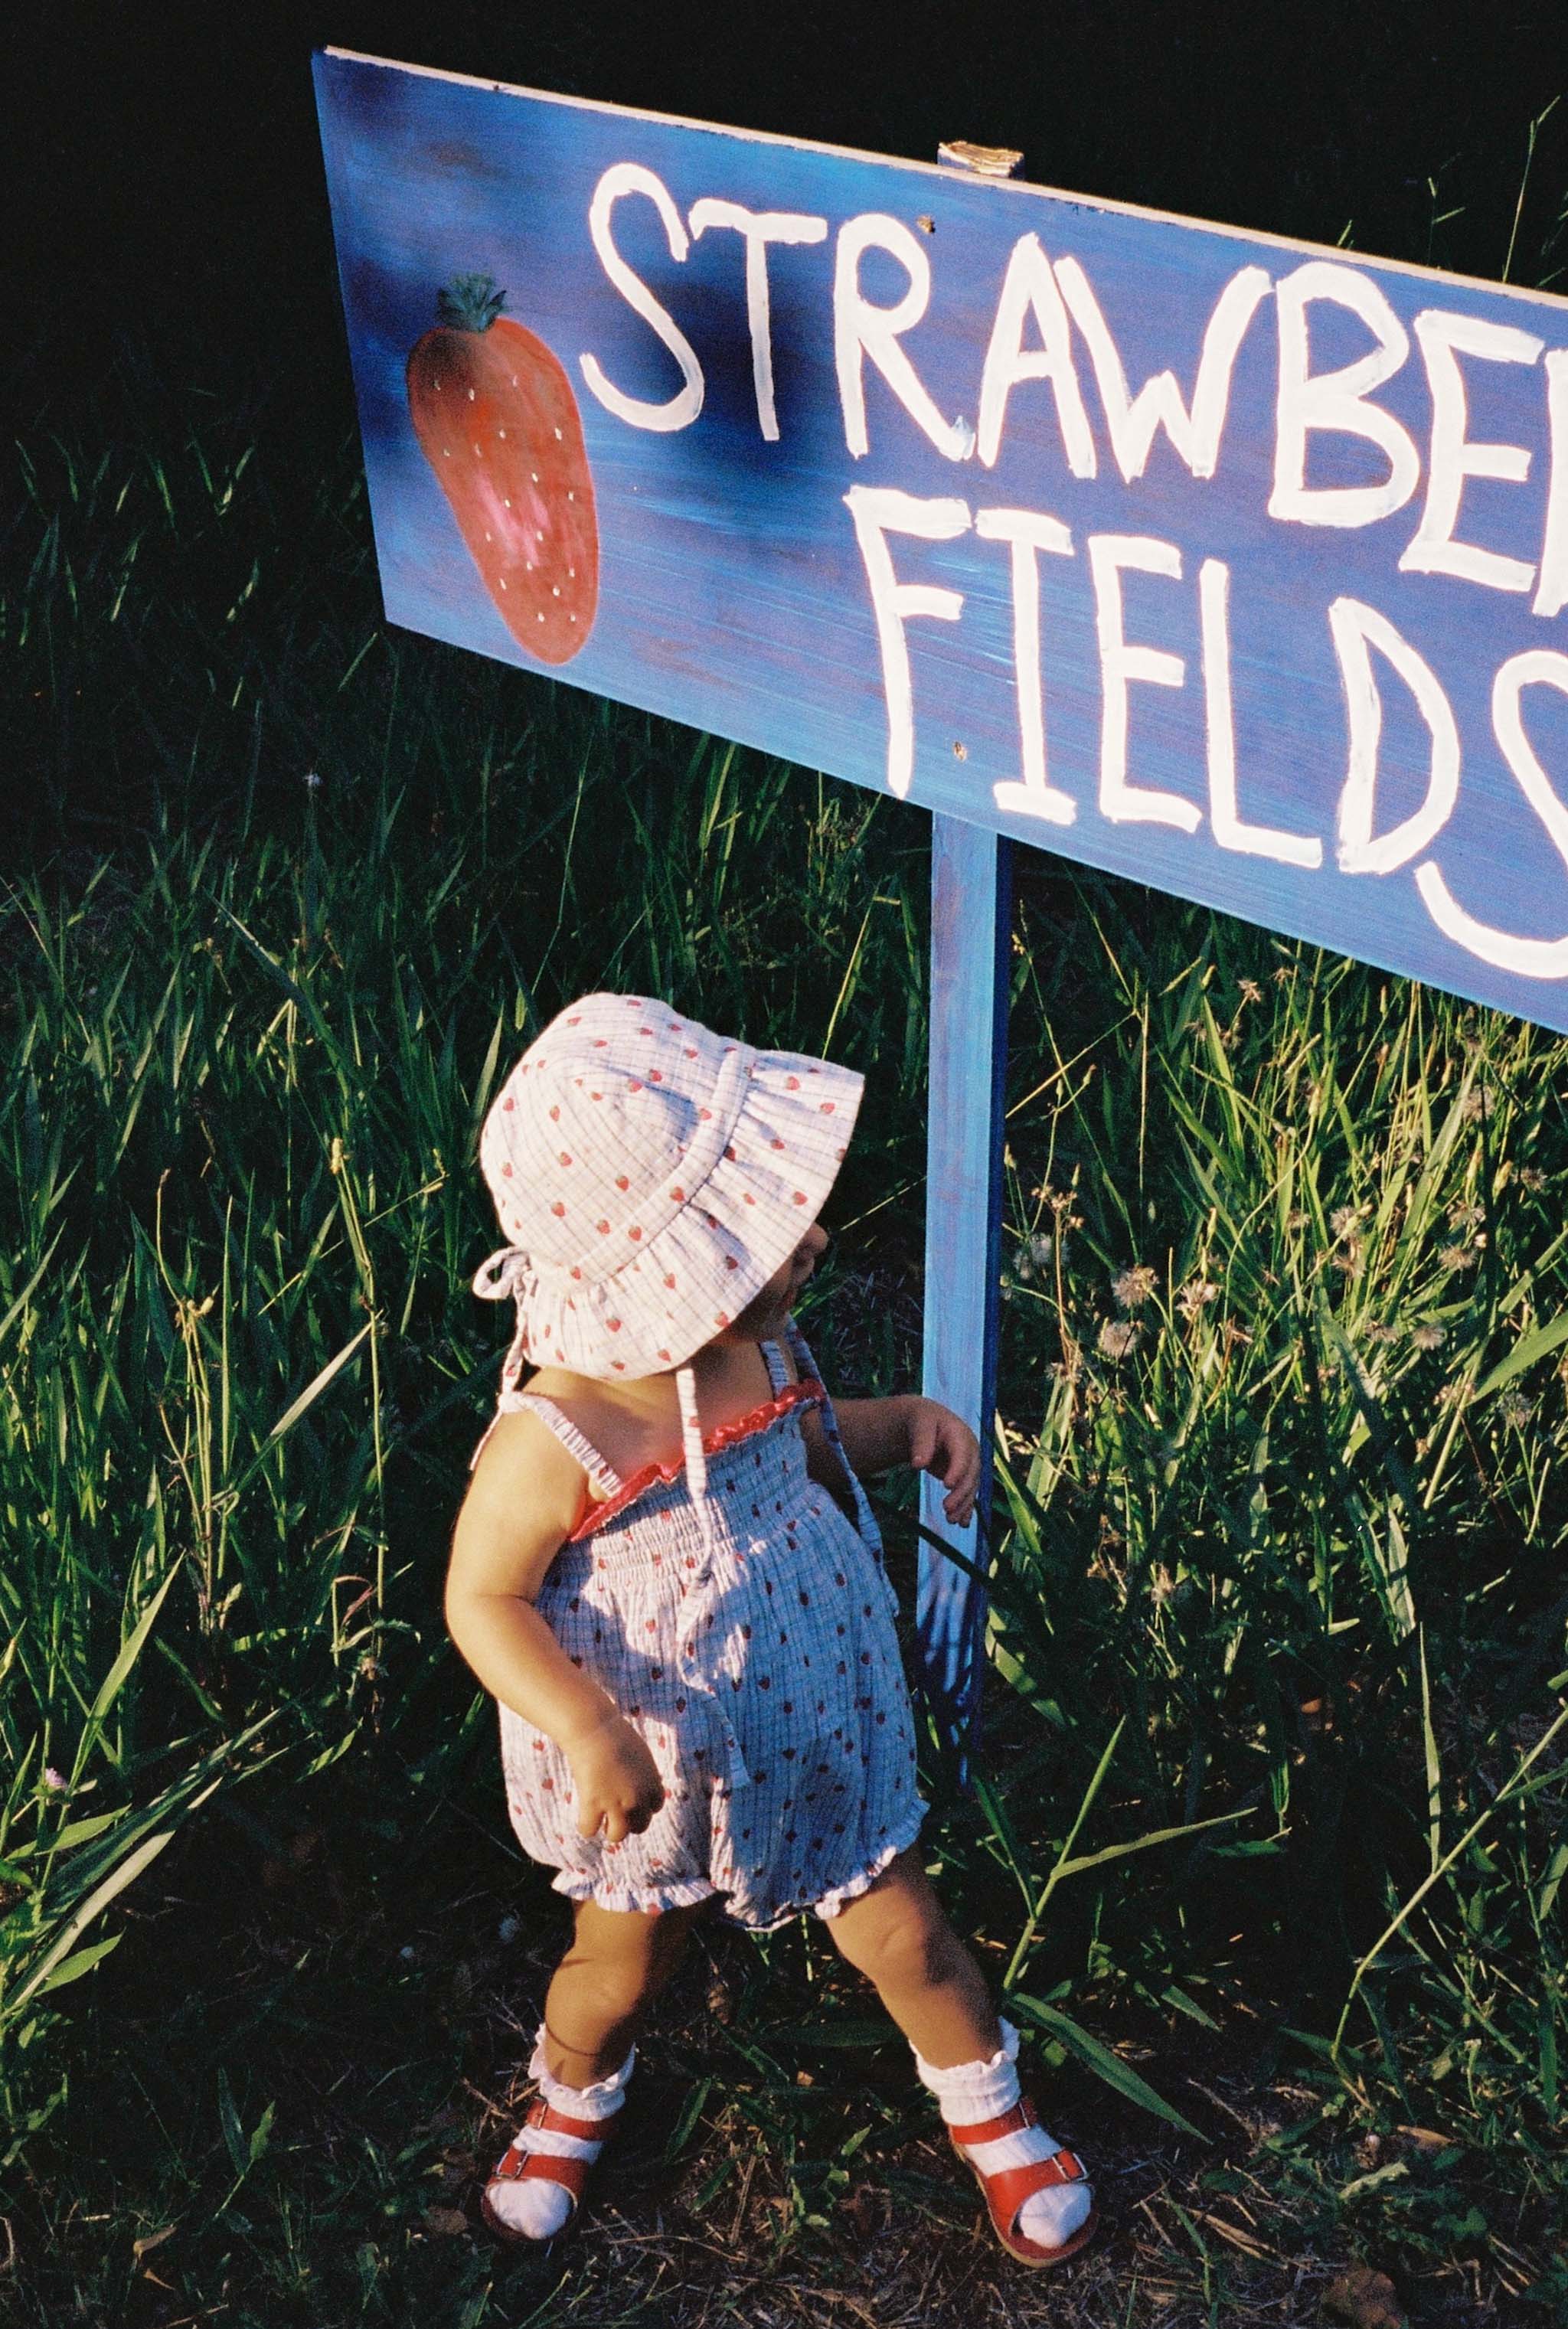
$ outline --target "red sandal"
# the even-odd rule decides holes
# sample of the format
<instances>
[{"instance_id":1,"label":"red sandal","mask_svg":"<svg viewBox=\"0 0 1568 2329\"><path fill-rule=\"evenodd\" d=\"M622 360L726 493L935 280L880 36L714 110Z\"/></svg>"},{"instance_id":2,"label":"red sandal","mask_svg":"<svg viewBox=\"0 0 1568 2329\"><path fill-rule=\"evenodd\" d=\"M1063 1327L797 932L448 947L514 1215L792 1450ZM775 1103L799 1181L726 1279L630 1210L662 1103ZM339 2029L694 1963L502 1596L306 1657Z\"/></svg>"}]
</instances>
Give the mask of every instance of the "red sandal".
<instances>
[{"instance_id":1,"label":"red sandal","mask_svg":"<svg viewBox=\"0 0 1568 2329\"><path fill-rule=\"evenodd\" d=\"M1055 2184L1089 2181L1085 2169L1073 2153L1062 2146L1044 2160L987 2173L966 2155L962 2146L987 2143L1039 2125L1038 2115L1029 2097L1024 2095L1007 2111L991 2119L965 2126L949 2126L948 2132L956 2151L975 2175L982 2192L997 2237L1010 2255L1025 2265L1041 2268L1062 2262L1085 2248L1097 2232L1099 2218L1093 2208L1085 2221L1064 2241L1050 2248L1029 2239L1016 2227L1023 2204L1035 2192Z\"/></svg>"},{"instance_id":2,"label":"red sandal","mask_svg":"<svg viewBox=\"0 0 1568 2329\"><path fill-rule=\"evenodd\" d=\"M489 2230L505 2242L536 2249L557 2238L576 2221L588 2170L598 2162L522 2147L521 2128L496 2167L480 2198L480 2214ZM556 2232L537 2239L507 2223L492 2207L488 2194L494 2185L532 2177L542 2176L563 2187L572 2198L571 2211ZM530 2127L603 2145L608 2141L621 2113L593 2119L576 2118L555 2109L541 2093L526 2111L522 2128Z\"/></svg>"}]
</instances>

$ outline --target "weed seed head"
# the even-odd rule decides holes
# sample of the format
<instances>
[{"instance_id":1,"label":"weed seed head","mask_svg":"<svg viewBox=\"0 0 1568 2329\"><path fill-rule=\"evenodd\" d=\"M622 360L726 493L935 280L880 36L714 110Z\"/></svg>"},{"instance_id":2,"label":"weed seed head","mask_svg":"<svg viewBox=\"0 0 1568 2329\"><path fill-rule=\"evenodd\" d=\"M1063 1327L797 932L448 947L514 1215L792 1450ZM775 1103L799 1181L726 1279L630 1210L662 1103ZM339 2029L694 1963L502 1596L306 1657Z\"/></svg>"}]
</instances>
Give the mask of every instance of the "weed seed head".
<instances>
[{"instance_id":1,"label":"weed seed head","mask_svg":"<svg viewBox=\"0 0 1568 2329\"><path fill-rule=\"evenodd\" d=\"M1219 1288L1216 1284L1204 1278L1194 1278L1182 1288L1176 1298L1176 1306L1189 1322L1195 1321L1218 1297Z\"/></svg>"}]
</instances>

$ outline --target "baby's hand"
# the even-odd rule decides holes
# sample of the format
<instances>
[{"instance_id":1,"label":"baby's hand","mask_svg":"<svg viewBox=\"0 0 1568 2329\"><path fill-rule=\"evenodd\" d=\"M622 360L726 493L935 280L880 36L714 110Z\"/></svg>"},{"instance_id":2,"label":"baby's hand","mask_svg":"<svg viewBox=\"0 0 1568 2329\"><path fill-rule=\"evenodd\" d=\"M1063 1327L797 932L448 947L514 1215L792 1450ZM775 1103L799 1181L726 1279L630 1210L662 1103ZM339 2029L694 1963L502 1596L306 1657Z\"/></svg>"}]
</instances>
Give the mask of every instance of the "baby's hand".
<instances>
[{"instance_id":1,"label":"baby's hand","mask_svg":"<svg viewBox=\"0 0 1568 2329\"><path fill-rule=\"evenodd\" d=\"M613 1845L647 1828L665 1800L665 1789L654 1759L640 1734L625 1718L611 1710L596 1726L563 1743L577 1797L576 1825L581 1834L592 1837L603 1825L605 1842Z\"/></svg>"},{"instance_id":2,"label":"baby's hand","mask_svg":"<svg viewBox=\"0 0 1568 2329\"><path fill-rule=\"evenodd\" d=\"M968 1526L973 1516L980 1474L980 1447L976 1436L957 1415L935 1400L921 1397L912 1402L909 1439L909 1460L915 1468L935 1475L949 1491L942 1504L948 1522L958 1527Z\"/></svg>"}]
</instances>

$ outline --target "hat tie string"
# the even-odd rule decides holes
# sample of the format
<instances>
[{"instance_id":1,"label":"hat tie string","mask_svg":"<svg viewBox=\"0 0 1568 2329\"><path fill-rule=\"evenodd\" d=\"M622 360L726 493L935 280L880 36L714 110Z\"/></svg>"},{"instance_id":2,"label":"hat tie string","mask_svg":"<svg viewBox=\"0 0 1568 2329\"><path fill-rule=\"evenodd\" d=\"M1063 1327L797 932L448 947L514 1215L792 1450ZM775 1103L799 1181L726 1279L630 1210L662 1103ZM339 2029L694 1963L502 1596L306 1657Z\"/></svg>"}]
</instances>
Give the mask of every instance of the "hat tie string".
<instances>
[{"instance_id":1,"label":"hat tie string","mask_svg":"<svg viewBox=\"0 0 1568 2329\"><path fill-rule=\"evenodd\" d=\"M516 1386L527 1355L527 1337L524 1300L535 1278L532 1259L526 1250L515 1245L500 1248L487 1257L472 1279L472 1292L481 1299L496 1303L512 1297L517 1303L517 1323L502 1369L500 1388L502 1396Z\"/></svg>"},{"instance_id":2,"label":"hat tie string","mask_svg":"<svg viewBox=\"0 0 1568 2329\"><path fill-rule=\"evenodd\" d=\"M723 1587L714 1564L719 1549L707 1488L707 1464L702 1438L694 1372L688 1363L676 1371L687 1487L704 1543L704 1560L691 1581L683 1615L682 1630L687 1638L680 1649L680 1670L688 1689L700 1692L713 1700L725 1746L732 1787L739 1791L753 1784L738 1737L725 1711L720 1693L713 1679L698 1663L695 1653L702 1635L705 1633Z\"/></svg>"},{"instance_id":3,"label":"hat tie string","mask_svg":"<svg viewBox=\"0 0 1568 2329\"><path fill-rule=\"evenodd\" d=\"M507 1245L491 1253L481 1265L472 1279L472 1291L478 1298L496 1302L516 1297L524 1291L524 1281L534 1275L534 1267L527 1250L515 1245Z\"/></svg>"}]
</instances>

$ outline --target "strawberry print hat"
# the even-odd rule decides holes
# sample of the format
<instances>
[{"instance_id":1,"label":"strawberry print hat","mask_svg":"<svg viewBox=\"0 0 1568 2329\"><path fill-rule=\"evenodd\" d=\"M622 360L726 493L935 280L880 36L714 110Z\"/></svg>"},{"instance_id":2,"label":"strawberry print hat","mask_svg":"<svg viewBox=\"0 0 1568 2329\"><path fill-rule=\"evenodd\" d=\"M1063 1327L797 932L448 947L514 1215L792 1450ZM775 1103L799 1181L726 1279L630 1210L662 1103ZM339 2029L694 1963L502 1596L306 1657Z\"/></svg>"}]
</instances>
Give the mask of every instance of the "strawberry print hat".
<instances>
[{"instance_id":1,"label":"strawberry print hat","mask_svg":"<svg viewBox=\"0 0 1568 2329\"><path fill-rule=\"evenodd\" d=\"M508 1244L486 1259L473 1283L482 1299L515 1299L518 1327L503 1372L503 1392L514 1386L524 1365L558 1364L593 1380L632 1379L678 1368L737 1315L782 1265L827 1199L851 1137L864 1083L860 1073L820 1058L755 1048L715 1033L655 999L596 992L567 1006L524 1052L491 1106L480 1134L479 1162Z\"/></svg>"}]
</instances>

